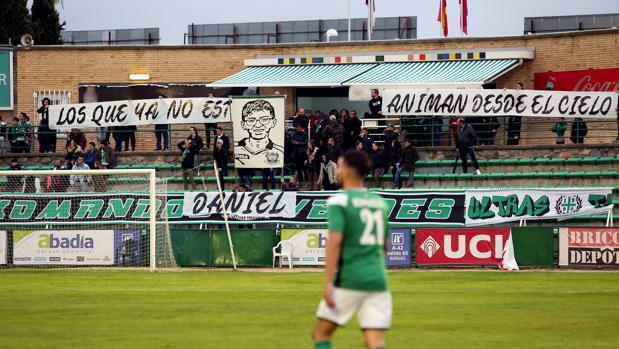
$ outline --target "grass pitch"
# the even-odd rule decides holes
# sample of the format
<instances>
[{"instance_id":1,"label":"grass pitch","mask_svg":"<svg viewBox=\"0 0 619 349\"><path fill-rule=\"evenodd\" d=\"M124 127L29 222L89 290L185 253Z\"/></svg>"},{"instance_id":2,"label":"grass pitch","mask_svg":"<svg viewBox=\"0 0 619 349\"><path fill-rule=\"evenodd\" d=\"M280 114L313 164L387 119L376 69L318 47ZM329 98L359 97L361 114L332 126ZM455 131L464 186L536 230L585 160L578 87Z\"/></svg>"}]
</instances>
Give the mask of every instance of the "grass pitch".
<instances>
[{"instance_id":1,"label":"grass pitch","mask_svg":"<svg viewBox=\"0 0 619 349\"><path fill-rule=\"evenodd\" d=\"M153 274L139 270L0 270L0 348L183 348L312 348L310 333L322 288L322 273L291 273L212 271L161 272ZM619 272L481 272L403 271L389 273L394 302L393 328L388 334L388 348L617 348L619 344ZM334 348L362 348L361 334L354 320L335 335Z\"/></svg>"}]
</instances>

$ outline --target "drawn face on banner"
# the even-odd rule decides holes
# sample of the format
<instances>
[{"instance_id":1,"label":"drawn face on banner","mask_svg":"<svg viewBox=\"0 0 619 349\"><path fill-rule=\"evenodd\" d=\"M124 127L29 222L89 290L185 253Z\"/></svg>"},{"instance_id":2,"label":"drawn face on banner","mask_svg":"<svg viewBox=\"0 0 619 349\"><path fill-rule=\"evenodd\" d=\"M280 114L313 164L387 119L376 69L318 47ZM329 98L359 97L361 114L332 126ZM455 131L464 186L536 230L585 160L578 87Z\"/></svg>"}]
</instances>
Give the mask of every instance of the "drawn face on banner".
<instances>
[{"instance_id":1,"label":"drawn face on banner","mask_svg":"<svg viewBox=\"0 0 619 349\"><path fill-rule=\"evenodd\" d=\"M279 168L283 166L284 149L283 144L283 98L263 98L257 97L257 99L237 99L233 104L234 122L233 126L235 146L234 152L236 166L240 168Z\"/></svg>"}]
</instances>

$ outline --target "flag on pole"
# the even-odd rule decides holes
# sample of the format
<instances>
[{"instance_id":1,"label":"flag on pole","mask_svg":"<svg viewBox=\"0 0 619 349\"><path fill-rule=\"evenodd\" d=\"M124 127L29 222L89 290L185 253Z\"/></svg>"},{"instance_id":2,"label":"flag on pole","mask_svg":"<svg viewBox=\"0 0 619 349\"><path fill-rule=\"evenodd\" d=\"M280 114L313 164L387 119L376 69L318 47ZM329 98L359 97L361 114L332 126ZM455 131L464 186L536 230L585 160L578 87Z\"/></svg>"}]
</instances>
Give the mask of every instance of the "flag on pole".
<instances>
[{"instance_id":1,"label":"flag on pole","mask_svg":"<svg viewBox=\"0 0 619 349\"><path fill-rule=\"evenodd\" d=\"M447 0L440 0L440 4L438 16L437 21L441 23L441 27L443 36L446 37L448 36L448 29L447 8Z\"/></svg>"},{"instance_id":2,"label":"flag on pole","mask_svg":"<svg viewBox=\"0 0 619 349\"><path fill-rule=\"evenodd\" d=\"M373 28L375 24L375 0L365 0L366 6L368 6L368 22L370 27Z\"/></svg>"},{"instance_id":3,"label":"flag on pole","mask_svg":"<svg viewBox=\"0 0 619 349\"><path fill-rule=\"evenodd\" d=\"M373 29L375 25L375 0L365 0L366 6L368 6L368 30L367 28L368 34L368 40L371 40L371 34Z\"/></svg>"},{"instance_id":4,"label":"flag on pole","mask_svg":"<svg viewBox=\"0 0 619 349\"><path fill-rule=\"evenodd\" d=\"M461 31L466 35L468 35L468 0L459 0L460 4L460 17Z\"/></svg>"}]
</instances>

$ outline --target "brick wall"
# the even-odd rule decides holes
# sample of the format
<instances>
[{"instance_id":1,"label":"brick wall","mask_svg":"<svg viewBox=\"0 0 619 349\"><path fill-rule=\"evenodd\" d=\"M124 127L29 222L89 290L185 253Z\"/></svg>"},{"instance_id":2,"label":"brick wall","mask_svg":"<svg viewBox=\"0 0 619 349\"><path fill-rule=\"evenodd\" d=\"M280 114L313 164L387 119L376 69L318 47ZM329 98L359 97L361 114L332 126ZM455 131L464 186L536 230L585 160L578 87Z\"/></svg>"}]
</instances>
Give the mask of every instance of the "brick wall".
<instances>
[{"instance_id":1,"label":"brick wall","mask_svg":"<svg viewBox=\"0 0 619 349\"><path fill-rule=\"evenodd\" d=\"M585 69L613 68L619 66L619 30L604 30L588 32L552 34L497 38L461 38L442 40L409 40L343 43L317 43L250 46L168 46L120 47L36 46L30 49L16 49L16 111L29 113L36 125L36 114L33 103L33 92L40 90L69 90L72 94L71 102L77 102L79 83L129 84L129 73L148 73L151 77L150 83L207 83L223 78L243 69L245 59L263 55L284 54L300 54L408 51L419 50L492 48L521 47L527 46L536 48L535 60L525 62L522 66L501 77L497 82L497 88L515 87L517 82L523 82L526 88L533 88L533 74L538 72ZM525 124L522 137L528 137L533 129L548 128L547 138L544 133L530 143L553 143L552 134L549 130L553 125ZM272 94L276 91L289 97L286 104L286 114L291 115L294 111L294 90L290 88L262 88L262 94ZM610 140L616 136L616 123L608 122L589 134L605 136ZM151 150L154 143L154 132L142 132L138 140L139 150ZM2 113L0 116L7 117L9 113Z\"/></svg>"}]
</instances>

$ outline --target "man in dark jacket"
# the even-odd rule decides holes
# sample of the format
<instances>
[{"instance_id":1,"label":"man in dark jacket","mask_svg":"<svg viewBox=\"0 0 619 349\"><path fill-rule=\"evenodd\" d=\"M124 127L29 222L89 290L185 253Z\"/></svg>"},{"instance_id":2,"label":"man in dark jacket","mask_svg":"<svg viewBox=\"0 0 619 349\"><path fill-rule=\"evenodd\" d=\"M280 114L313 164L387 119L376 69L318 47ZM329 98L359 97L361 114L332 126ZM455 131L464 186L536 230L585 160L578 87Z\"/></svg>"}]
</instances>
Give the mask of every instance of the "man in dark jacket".
<instances>
[{"instance_id":1,"label":"man in dark jacket","mask_svg":"<svg viewBox=\"0 0 619 349\"><path fill-rule=\"evenodd\" d=\"M406 187L413 188L414 186L414 180L415 164L419 159L419 155L417 150L410 139L406 139L402 151L402 156L401 160L400 167L396 173L396 176L400 178L402 173L408 174L408 179L406 183ZM398 179L398 189L401 189L402 185L401 179Z\"/></svg>"},{"instance_id":2,"label":"man in dark jacket","mask_svg":"<svg viewBox=\"0 0 619 349\"><path fill-rule=\"evenodd\" d=\"M55 153L56 149L56 132L49 129L49 112L50 98L44 98L42 102L43 104L37 111L41 116L39 121L38 134L39 147L41 153L46 153L50 152Z\"/></svg>"},{"instance_id":3,"label":"man in dark jacket","mask_svg":"<svg viewBox=\"0 0 619 349\"><path fill-rule=\"evenodd\" d=\"M586 122L581 118L575 118L572 124L570 139L574 144L582 144L584 143L584 139L586 136L588 132L588 128Z\"/></svg>"},{"instance_id":4,"label":"man in dark jacket","mask_svg":"<svg viewBox=\"0 0 619 349\"><path fill-rule=\"evenodd\" d=\"M369 155L372 150L373 139L369 136L369 131L367 128L363 128L360 132L360 134L355 140L355 144L358 142L362 143L363 147L363 151L364 151Z\"/></svg>"},{"instance_id":5,"label":"man in dark jacket","mask_svg":"<svg viewBox=\"0 0 619 349\"><path fill-rule=\"evenodd\" d=\"M300 125L304 127L304 129L307 129L309 125L309 119L306 115L305 113L305 109L303 107L299 107L295 115L292 119L293 123L293 126L295 129Z\"/></svg>"},{"instance_id":6,"label":"man in dark jacket","mask_svg":"<svg viewBox=\"0 0 619 349\"><path fill-rule=\"evenodd\" d=\"M467 161L467 155L470 156L472 161L475 168L475 174L481 174L476 157L474 151L474 146L477 145L479 140L472 126L466 123L463 118L458 118L458 127L456 140L456 144L459 154L460 158L462 162L463 173L467 173L468 166Z\"/></svg>"},{"instance_id":7,"label":"man in dark jacket","mask_svg":"<svg viewBox=\"0 0 619 349\"><path fill-rule=\"evenodd\" d=\"M180 142L177 146L182 153L181 164L183 189L188 191L188 185L187 181L190 180L193 190L196 190L196 185L194 179L194 172L193 172L195 157L196 152L192 143L190 139L187 139L182 142Z\"/></svg>"},{"instance_id":8,"label":"man in dark jacket","mask_svg":"<svg viewBox=\"0 0 619 349\"><path fill-rule=\"evenodd\" d=\"M372 150L370 156L372 163L372 171L374 188L378 188L381 187L381 178L385 172L385 163L386 163L383 151L379 150L377 143L372 143Z\"/></svg>"},{"instance_id":9,"label":"man in dark jacket","mask_svg":"<svg viewBox=\"0 0 619 349\"><path fill-rule=\"evenodd\" d=\"M361 129L362 124L360 119L359 119L355 110L352 110L348 118L344 120L344 128L346 133L345 136L345 145L347 148L353 146L357 137L360 135Z\"/></svg>"},{"instance_id":10,"label":"man in dark jacket","mask_svg":"<svg viewBox=\"0 0 619 349\"><path fill-rule=\"evenodd\" d=\"M223 139L217 139L215 143L215 148L213 152L213 158L217 164L217 172L220 179L220 183L223 190L224 184L224 178L227 174L227 166L228 152L224 149L223 144ZM193 184L193 179L192 182Z\"/></svg>"},{"instance_id":11,"label":"man in dark jacket","mask_svg":"<svg viewBox=\"0 0 619 349\"><path fill-rule=\"evenodd\" d=\"M507 134L507 145L518 145L520 140L521 127L522 123L522 117L519 115L512 115L508 117ZM522 82L517 84L519 91L524 89Z\"/></svg>"},{"instance_id":12,"label":"man in dark jacket","mask_svg":"<svg viewBox=\"0 0 619 349\"><path fill-rule=\"evenodd\" d=\"M307 179L306 169L305 165L307 161L307 157L308 137L304 127L302 123L298 123L296 126L296 130L292 137L292 142L294 149L294 158L295 166L298 178L301 183L305 182Z\"/></svg>"}]
</instances>

